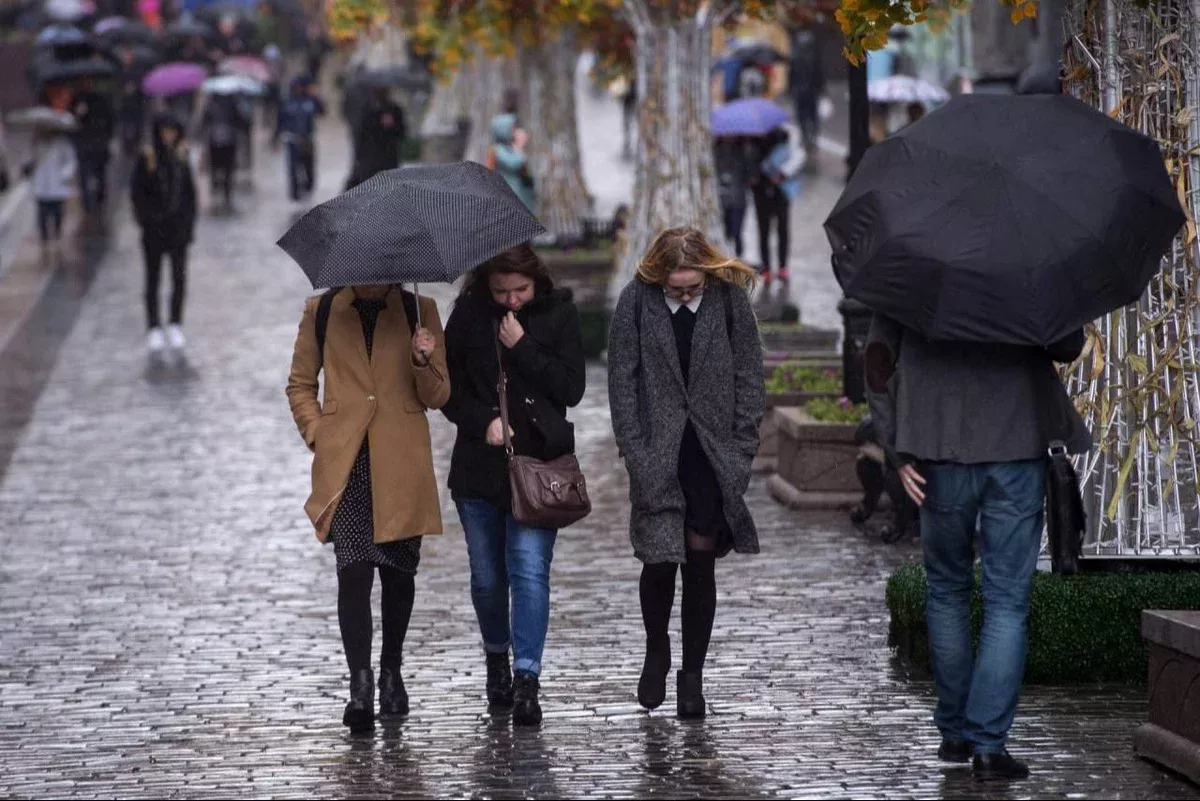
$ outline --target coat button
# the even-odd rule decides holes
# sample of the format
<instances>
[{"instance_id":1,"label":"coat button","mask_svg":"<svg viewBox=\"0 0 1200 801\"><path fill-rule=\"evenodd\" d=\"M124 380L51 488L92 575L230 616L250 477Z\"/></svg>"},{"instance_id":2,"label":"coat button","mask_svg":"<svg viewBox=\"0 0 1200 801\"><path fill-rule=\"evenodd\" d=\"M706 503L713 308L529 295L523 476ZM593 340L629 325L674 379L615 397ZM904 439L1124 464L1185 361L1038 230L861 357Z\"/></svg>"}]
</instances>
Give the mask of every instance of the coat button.
<instances>
[{"instance_id":1,"label":"coat button","mask_svg":"<svg viewBox=\"0 0 1200 801\"><path fill-rule=\"evenodd\" d=\"M368 395L367 398L368 402L375 402L376 398L374 395Z\"/></svg>"}]
</instances>

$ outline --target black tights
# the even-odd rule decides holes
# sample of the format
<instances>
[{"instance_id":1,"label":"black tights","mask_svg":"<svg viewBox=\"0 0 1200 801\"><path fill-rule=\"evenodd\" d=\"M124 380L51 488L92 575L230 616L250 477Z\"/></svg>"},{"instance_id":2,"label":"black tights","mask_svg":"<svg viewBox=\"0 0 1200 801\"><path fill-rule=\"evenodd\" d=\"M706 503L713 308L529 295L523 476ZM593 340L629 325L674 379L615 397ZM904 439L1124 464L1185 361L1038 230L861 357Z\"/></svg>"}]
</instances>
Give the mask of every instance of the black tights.
<instances>
[{"instance_id":1,"label":"black tights","mask_svg":"<svg viewBox=\"0 0 1200 801\"><path fill-rule=\"evenodd\" d=\"M640 580L640 598L648 651L669 650L668 628L674 601L677 567L683 578L683 591L681 611L683 656L682 669L686 672L700 672L703 668L709 646L716 608L715 565L716 539L689 534L686 561L682 566L672 562L644 564Z\"/></svg>"},{"instance_id":2,"label":"black tights","mask_svg":"<svg viewBox=\"0 0 1200 801\"><path fill-rule=\"evenodd\" d=\"M371 604L371 594L376 566L367 562L358 562L347 566L338 573L338 616L347 663L351 673L371 666L373 627ZM413 608L415 593L414 575L379 565L382 593L382 615L383 643L380 663L382 667L396 669L401 665L403 644Z\"/></svg>"}]
</instances>

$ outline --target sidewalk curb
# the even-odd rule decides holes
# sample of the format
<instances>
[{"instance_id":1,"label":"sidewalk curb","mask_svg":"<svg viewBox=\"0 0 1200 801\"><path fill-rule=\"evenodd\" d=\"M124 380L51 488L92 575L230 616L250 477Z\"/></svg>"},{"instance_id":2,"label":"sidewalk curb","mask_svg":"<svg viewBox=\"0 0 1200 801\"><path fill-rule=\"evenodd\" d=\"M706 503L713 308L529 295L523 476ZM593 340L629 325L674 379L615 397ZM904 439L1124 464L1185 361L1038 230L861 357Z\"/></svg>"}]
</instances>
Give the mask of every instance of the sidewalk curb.
<instances>
[{"instance_id":1,"label":"sidewalk curb","mask_svg":"<svg viewBox=\"0 0 1200 801\"><path fill-rule=\"evenodd\" d=\"M30 182L26 180L21 182L12 188L0 206L0 280L11 265L20 255L25 235L33 224L33 210L35 205Z\"/></svg>"}]
</instances>

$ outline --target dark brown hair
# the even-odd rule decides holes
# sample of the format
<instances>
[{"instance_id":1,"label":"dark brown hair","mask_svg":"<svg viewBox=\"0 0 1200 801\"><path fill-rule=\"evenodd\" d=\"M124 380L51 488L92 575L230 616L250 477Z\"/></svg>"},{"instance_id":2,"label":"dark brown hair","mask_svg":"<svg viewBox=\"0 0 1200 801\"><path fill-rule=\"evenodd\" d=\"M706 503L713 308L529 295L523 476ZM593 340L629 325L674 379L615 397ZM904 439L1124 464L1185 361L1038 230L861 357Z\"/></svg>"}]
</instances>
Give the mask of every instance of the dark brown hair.
<instances>
[{"instance_id":1,"label":"dark brown hair","mask_svg":"<svg viewBox=\"0 0 1200 801\"><path fill-rule=\"evenodd\" d=\"M553 281L546 264L527 242L506 250L479 265L466 275L460 295L463 298L488 292L488 281L491 276L497 274L518 274L534 280L537 294L545 294L553 289Z\"/></svg>"}]
</instances>

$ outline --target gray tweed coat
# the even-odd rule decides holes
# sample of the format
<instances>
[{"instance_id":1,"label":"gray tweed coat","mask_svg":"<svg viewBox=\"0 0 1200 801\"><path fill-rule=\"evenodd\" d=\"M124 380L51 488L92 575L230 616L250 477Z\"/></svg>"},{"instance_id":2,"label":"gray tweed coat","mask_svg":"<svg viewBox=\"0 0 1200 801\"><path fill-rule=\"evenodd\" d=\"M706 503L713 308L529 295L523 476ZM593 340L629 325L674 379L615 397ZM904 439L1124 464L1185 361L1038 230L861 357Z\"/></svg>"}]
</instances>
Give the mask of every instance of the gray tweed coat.
<instances>
[{"instance_id":1,"label":"gray tweed coat","mask_svg":"<svg viewBox=\"0 0 1200 801\"><path fill-rule=\"evenodd\" d=\"M710 288L701 304L695 329L688 387L684 386L670 315L661 286L643 287L640 338L636 327L636 280L621 292L611 325L608 355L610 407L615 438L630 477L631 512L630 533L636 556L644 562L685 562L684 499L678 478L678 455L686 422L690 420L722 487L725 514L733 534L735 551L742 553L759 552L757 532L744 498L759 442L759 428L764 412L764 372L761 342L750 301L745 291L731 286L733 316L731 333L727 337L725 307L718 287Z\"/></svg>"}]
</instances>

